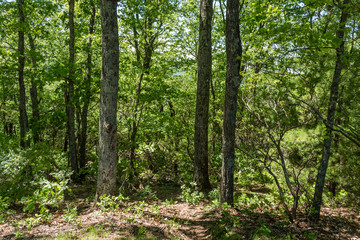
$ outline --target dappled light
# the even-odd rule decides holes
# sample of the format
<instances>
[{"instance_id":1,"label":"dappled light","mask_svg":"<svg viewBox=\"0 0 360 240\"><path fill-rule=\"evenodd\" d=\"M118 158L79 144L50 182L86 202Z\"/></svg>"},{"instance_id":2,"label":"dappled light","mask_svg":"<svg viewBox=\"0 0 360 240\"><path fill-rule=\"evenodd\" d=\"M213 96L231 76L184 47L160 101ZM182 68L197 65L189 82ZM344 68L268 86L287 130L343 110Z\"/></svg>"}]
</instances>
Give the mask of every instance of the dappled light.
<instances>
[{"instance_id":1,"label":"dappled light","mask_svg":"<svg viewBox=\"0 0 360 240\"><path fill-rule=\"evenodd\" d=\"M169 239L332 240L339 239L360 240L360 80L360 10L358 0L326 0L320 1L298 0L99 0L0 0L0 239Z\"/></svg>"}]
</instances>

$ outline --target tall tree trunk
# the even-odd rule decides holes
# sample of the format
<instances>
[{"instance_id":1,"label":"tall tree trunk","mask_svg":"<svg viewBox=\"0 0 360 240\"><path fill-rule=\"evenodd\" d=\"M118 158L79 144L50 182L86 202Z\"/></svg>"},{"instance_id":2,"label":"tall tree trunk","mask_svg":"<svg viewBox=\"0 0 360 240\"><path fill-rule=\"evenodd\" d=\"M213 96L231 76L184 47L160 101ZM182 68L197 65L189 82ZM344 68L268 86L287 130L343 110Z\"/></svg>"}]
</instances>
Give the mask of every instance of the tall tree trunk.
<instances>
[{"instance_id":1,"label":"tall tree trunk","mask_svg":"<svg viewBox=\"0 0 360 240\"><path fill-rule=\"evenodd\" d=\"M17 4L19 16L18 44L18 50L19 54L18 61L18 71L19 93L20 97L19 102L19 107L20 115L19 119L20 127L20 146L23 148L29 147L30 143L26 136L29 130L28 119L26 108L26 98L24 78L25 55L24 51L25 47L24 30L25 19L24 8L24 0L17 0Z\"/></svg>"},{"instance_id":2,"label":"tall tree trunk","mask_svg":"<svg viewBox=\"0 0 360 240\"><path fill-rule=\"evenodd\" d=\"M137 129L137 110L139 102L139 99L141 91L142 82L143 76L143 72L140 76L137 88L136 96L136 100L134 110L133 120L131 129L130 138L130 163L129 165L132 172L129 176L130 181L132 181L136 172L134 164L135 158L136 141ZM135 21L133 26L134 38L134 44L136 55L137 62L140 63L141 57L139 43L138 34L136 25ZM139 18L137 14L135 14L135 20Z\"/></svg>"},{"instance_id":3,"label":"tall tree trunk","mask_svg":"<svg viewBox=\"0 0 360 240\"><path fill-rule=\"evenodd\" d=\"M75 125L75 120L74 95L75 63L75 39L74 16L74 10L75 0L69 0L69 27L70 31L69 48L69 67L68 90L68 96L67 111L68 125L69 147L69 151L70 165L73 172L72 176L72 180L77 181L78 169L78 165L76 155L76 148Z\"/></svg>"},{"instance_id":4,"label":"tall tree trunk","mask_svg":"<svg viewBox=\"0 0 360 240\"><path fill-rule=\"evenodd\" d=\"M347 21L348 16L347 9L349 0L345 0L341 8L342 11L339 25L339 29L336 34L336 37L341 40L340 46L336 50L336 62L335 69L331 86L330 91L330 97L327 116L327 125L326 136L324 140L323 152L318 172L315 189L314 197L312 202L312 206L313 210L311 213L311 219L314 221L318 221L320 217L320 213L322 202L322 195L325 182L325 179L329 161L332 139L332 130L334 123L335 114L338 97L339 86L341 78L341 73L343 66L344 47L345 43L344 36L345 25Z\"/></svg>"},{"instance_id":5,"label":"tall tree trunk","mask_svg":"<svg viewBox=\"0 0 360 240\"><path fill-rule=\"evenodd\" d=\"M116 120L117 104L118 90L119 68L119 43L117 17L117 1L109 0L101 0L100 4L102 32L102 64L101 81L100 104L100 109L99 132L100 136L99 141L99 159L98 168L97 189L95 201L103 194L115 194L116 188L117 145L117 129Z\"/></svg>"},{"instance_id":6,"label":"tall tree trunk","mask_svg":"<svg viewBox=\"0 0 360 240\"><path fill-rule=\"evenodd\" d=\"M40 118L38 103L39 105L38 95L37 84L34 78L34 74L36 74L37 67L36 50L34 38L32 37L31 33L28 33L28 37L30 45L31 52L30 56L32 64L32 71L33 73L31 79L31 87L30 91L32 106L32 126L33 140L34 144L35 144L40 141L40 137L39 126L38 122Z\"/></svg>"},{"instance_id":7,"label":"tall tree trunk","mask_svg":"<svg viewBox=\"0 0 360 240\"><path fill-rule=\"evenodd\" d=\"M240 83L240 70L242 51L239 26L239 0L228 0L226 16L226 28L225 32L226 36L226 51L227 59L226 80L224 112L223 129L222 155L221 186L220 200L223 204L225 202L231 205L233 204L234 174L235 141L236 114L237 110L237 102L238 90Z\"/></svg>"},{"instance_id":8,"label":"tall tree trunk","mask_svg":"<svg viewBox=\"0 0 360 240\"><path fill-rule=\"evenodd\" d=\"M92 79L92 55L91 51L92 43L92 36L94 32L95 16L96 11L95 4L93 0L90 1L91 11L91 16L89 24L89 34L87 46L87 67L86 72L85 95L85 101L82 112L81 119L81 138L79 152L79 163L80 169L84 168L86 164L86 149L87 127L87 119L89 104L90 103L91 91L90 91Z\"/></svg>"},{"instance_id":9,"label":"tall tree trunk","mask_svg":"<svg viewBox=\"0 0 360 240\"><path fill-rule=\"evenodd\" d=\"M211 54L212 46L211 36L212 24L212 12L213 14L212 0L201 0L200 5L200 15L199 38L198 61L198 73L197 90L196 109L195 124L194 147L195 154L194 155L194 168L193 181L197 183L197 187L203 191L209 191L211 188L208 171L208 128L209 106L209 93L212 70L212 52Z\"/></svg>"}]
</instances>

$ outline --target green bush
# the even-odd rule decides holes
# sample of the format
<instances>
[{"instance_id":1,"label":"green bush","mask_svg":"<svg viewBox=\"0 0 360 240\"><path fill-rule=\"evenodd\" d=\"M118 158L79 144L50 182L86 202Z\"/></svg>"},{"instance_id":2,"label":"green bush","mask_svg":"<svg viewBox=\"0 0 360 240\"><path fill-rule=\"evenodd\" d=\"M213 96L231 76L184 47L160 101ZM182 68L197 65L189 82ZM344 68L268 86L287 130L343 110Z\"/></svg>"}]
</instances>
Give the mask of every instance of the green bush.
<instances>
[{"instance_id":1,"label":"green bush","mask_svg":"<svg viewBox=\"0 0 360 240\"><path fill-rule=\"evenodd\" d=\"M125 197L120 193L118 196L109 196L105 194L99 197L99 200L101 200L97 202L97 205L104 211L114 211L119 209L119 204L121 203L129 200L129 198Z\"/></svg>"},{"instance_id":2,"label":"green bush","mask_svg":"<svg viewBox=\"0 0 360 240\"><path fill-rule=\"evenodd\" d=\"M143 200L157 200L157 196L156 195L148 184L147 186L146 184L145 188L141 189L137 192L138 197Z\"/></svg>"},{"instance_id":3,"label":"green bush","mask_svg":"<svg viewBox=\"0 0 360 240\"><path fill-rule=\"evenodd\" d=\"M191 182L189 187L185 185L182 185L181 188L181 199L186 202L189 203L193 204L197 204L202 200L204 199L204 194L201 192L197 190L195 190L196 186L196 184L195 182Z\"/></svg>"},{"instance_id":4,"label":"green bush","mask_svg":"<svg viewBox=\"0 0 360 240\"><path fill-rule=\"evenodd\" d=\"M45 214L49 206L56 207L64 200L64 196L68 189L68 184L71 173L68 169L66 155L57 150L50 147L43 143L40 143L26 150L9 150L3 149L0 153L0 211L8 208L11 203L22 203L24 211L32 212L37 209Z\"/></svg>"},{"instance_id":5,"label":"green bush","mask_svg":"<svg viewBox=\"0 0 360 240\"><path fill-rule=\"evenodd\" d=\"M10 204L10 200L9 197L4 197L0 196L0 213L4 212L8 209Z\"/></svg>"}]
</instances>

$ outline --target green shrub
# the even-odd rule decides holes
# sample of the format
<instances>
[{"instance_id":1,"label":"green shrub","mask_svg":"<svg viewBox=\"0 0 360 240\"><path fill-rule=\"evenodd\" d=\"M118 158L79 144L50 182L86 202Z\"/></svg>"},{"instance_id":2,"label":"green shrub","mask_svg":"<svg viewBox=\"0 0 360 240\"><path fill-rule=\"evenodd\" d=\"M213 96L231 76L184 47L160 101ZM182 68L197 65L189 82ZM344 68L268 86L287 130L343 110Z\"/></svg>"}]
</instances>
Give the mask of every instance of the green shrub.
<instances>
[{"instance_id":1,"label":"green shrub","mask_svg":"<svg viewBox=\"0 0 360 240\"><path fill-rule=\"evenodd\" d=\"M0 197L0 211L8 208L11 203L19 202L24 204L23 211L33 212L36 208L43 212L43 216L49 207L57 207L64 199L65 192L69 191L68 184L71 173L68 169L66 155L55 149L54 149L43 143L40 143L26 150L20 150L16 149L7 151L3 149L0 153Z\"/></svg>"},{"instance_id":2,"label":"green shrub","mask_svg":"<svg viewBox=\"0 0 360 240\"><path fill-rule=\"evenodd\" d=\"M141 189L137 192L138 197L142 200L146 200L144 199L151 200L157 200L157 196L156 195L148 184L147 186L146 184L145 188Z\"/></svg>"},{"instance_id":3,"label":"green shrub","mask_svg":"<svg viewBox=\"0 0 360 240\"><path fill-rule=\"evenodd\" d=\"M63 189L63 185L62 181L69 177L69 171L66 165L67 165L66 155L44 144L39 144L23 151L9 150L10 151L0 153L0 195L9 197L12 202L20 199L25 196L31 196L37 190L39 190L45 187L53 189L54 187L48 185L52 182L57 182Z\"/></svg>"},{"instance_id":4,"label":"green shrub","mask_svg":"<svg viewBox=\"0 0 360 240\"><path fill-rule=\"evenodd\" d=\"M0 196L0 213L4 212L8 209L10 205L10 201L9 197L4 197Z\"/></svg>"},{"instance_id":5,"label":"green shrub","mask_svg":"<svg viewBox=\"0 0 360 240\"><path fill-rule=\"evenodd\" d=\"M105 194L99 197L100 202L97 202L97 205L100 206L103 211L114 211L119 209L119 204L129 200L129 198L125 197L120 193L118 196L109 196Z\"/></svg>"},{"instance_id":6,"label":"green shrub","mask_svg":"<svg viewBox=\"0 0 360 240\"><path fill-rule=\"evenodd\" d=\"M187 185L182 185L181 188L181 199L186 202L189 203L193 204L197 204L202 200L204 199L204 195L203 193L198 191L199 190L195 190L196 186L196 184L195 182L191 182L190 185L190 187L185 186Z\"/></svg>"},{"instance_id":7,"label":"green shrub","mask_svg":"<svg viewBox=\"0 0 360 240\"><path fill-rule=\"evenodd\" d=\"M119 207L117 203L117 197L113 196L109 196L105 194L101 196L100 195L99 200L101 201L97 202L98 207L99 205L103 211L113 211L118 210Z\"/></svg>"},{"instance_id":8,"label":"green shrub","mask_svg":"<svg viewBox=\"0 0 360 240\"><path fill-rule=\"evenodd\" d=\"M37 190L34 191L33 195L24 197L20 200L24 205L23 210L32 213L35 209L38 204L40 209L47 206L58 207L60 203L64 202L64 196L66 191L70 191L67 184L68 184L70 173L68 172L60 171L53 175L56 181L50 181L44 178L38 181L33 183Z\"/></svg>"}]
</instances>

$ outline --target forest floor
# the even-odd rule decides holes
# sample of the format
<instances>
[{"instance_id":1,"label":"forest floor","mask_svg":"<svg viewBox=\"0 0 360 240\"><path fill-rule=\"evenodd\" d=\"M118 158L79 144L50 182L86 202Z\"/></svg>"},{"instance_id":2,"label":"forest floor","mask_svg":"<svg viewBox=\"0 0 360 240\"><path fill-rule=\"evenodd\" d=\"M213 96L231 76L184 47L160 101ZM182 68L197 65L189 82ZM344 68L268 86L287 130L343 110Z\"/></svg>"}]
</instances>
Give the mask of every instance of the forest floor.
<instances>
[{"instance_id":1,"label":"forest floor","mask_svg":"<svg viewBox=\"0 0 360 240\"><path fill-rule=\"evenodd\" d=\"M260 208L250 210L246 209L235 209L211 206L209 202L201 202L195 205L181 201L181 192L180 187L168 184L152 187L156 196L154 201L149 198L132 198L114 207L109 200L106 211L98 206L94 207L89 199L91 188L84 186L73 186L73 195L66 200L61 210L53 210L48 220L38 220L40 215L24 213L19 209L8 215L6 220L0 221L0 239L349 239L353 240L360 239L360 208L338 208L332 209L324 208L322 213L321 220L318 224L310 224L303 215L299 215L295 223L290 223L285 216L278 211ZM68 206L77 206L72 208Z\"/></svg>"}]
</instances>

